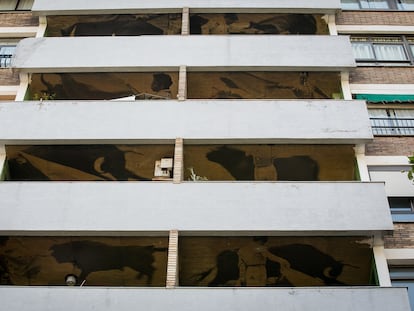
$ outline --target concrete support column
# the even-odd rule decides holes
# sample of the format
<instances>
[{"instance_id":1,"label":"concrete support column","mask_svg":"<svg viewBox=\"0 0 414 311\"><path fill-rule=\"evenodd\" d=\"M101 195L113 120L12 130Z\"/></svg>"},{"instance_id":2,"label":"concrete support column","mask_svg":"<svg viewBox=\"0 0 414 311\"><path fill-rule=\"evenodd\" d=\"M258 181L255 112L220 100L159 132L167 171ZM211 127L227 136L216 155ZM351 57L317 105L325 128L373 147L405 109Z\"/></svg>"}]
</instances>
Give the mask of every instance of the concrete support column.
<instances>
[{"instance_id":1,"label":"concrete support column","mask_svg":"<svg viewBox=\"0 0 414 311\"><path fill-rule=\"evenodd\" d=\"M182 25L181 34L184 35L189 35L190 33L189 13L189 9L188 7L184 7L182 13Z\"/></svg>"},{"instance_id":2,"label":"concrete support column","mask_svg":"<svg viewBox=\"0 0 414 311\"><path fill-rule=\"evenodd\" d=\"M171 230L169 233L168 259L167 264L167 270L166 287L169 288L173 288L177 286L178 286L178 234L178 230Z\"/></svg>"},{"instance_id":3,"label":"concrete support column","mask_svg":"<svg viewBox=\"0 0 414 311\"><path fill-rule=\"evenodd\" d=\"M365 155L365 145L363 144L359 144L361 145L356 145L354 148L355 152L355 156L357 161L360 179L362 181L370 181L369 170L368 172L368 167Z\"/></svg>"},{"instance_id":4,"label":"concrete support column","mask_svg":"<svg viewBox=\"0 0 414 311\"><path fill-rule=\"evenodd\" d=\"M378 245L373 247L373 251L376 267L379 284L382 287L387 287L392 286L391 283L388 267L387 261L384 250L384 246L382 245Z\"/></svg>"},{"instance_id":5,"label":"concrete support column","mask_svg":"<svg viewBox=\"0 0 414 311\"><path fill-rule=\"evenodd\" d=\"M38 31L36 33L36 38L40 37L44 37L45 32L47 27L47 20L46 16L40 16L39 18L39 22Z\"/></svg>"},{"instance_id":6,"label":"concrete support column","mask_svg":"<svg viewBox=\"0 0 414 311\"><path fill-rule=\"evenodd\" d=\"M24 101L28 88L30 80L30 75L26 73L20 73L19 77L20 79L20 83L15 99L15 101Z\"/></svg>"},{"instance_id":7,"label":"concrete support column","mask_svg":"<svg viewBox=\"0 0 414 311\"><path fill-rule=\"evenodd\" d=\"M334 14L330 14L328 15L324 15L323 18L325 21L327 23L330 35L338 35L336 24L335 16Z\"/></svg>"},{"instance_id":8,"label":"concrete support column","mask_svg":"<svg viewBox=\"0 0 414 311\"><path fill-rule=\"evenodd\" d=\"M186 100L187 96L187 83L186 66L182 65L179 69L179 73L178 92L178 96L177 94L178 100L182 101Z\"/></svg>"},{"instance_id":9,"label":"concrete support column","mask_svg":"<svg viewBox=\"0 0 414 311\"><path fill-rule=\"evenodd\" d=\"M181 138L176 138L175 142L174 159L174 164L173 183L180 183L183 181L184 175L184 171L183 144L183 139Z\"/></svg>"},{"instance_id":10,"label":"concrete support column","mask_svg":"<svg viewBox=\"0 0 414 311\"><path fill-rule=\"evenodd\" d=\"M349 72L341 72L341 85L343 97L346 100L352 100L352 95L349 82Z\"/></svg>"},{"instance_id":11,"label":"concrete support column","mask_svg":"<svg viewBox=\"0 0 414 311\"><path fill-rule=\"evenodd\" d=\"M5 147L4 145L0 145L0 181L3 180L4 180L5 174L5 170L4 172L5 166L6 156Z\"/></svg>"}]
</instances>

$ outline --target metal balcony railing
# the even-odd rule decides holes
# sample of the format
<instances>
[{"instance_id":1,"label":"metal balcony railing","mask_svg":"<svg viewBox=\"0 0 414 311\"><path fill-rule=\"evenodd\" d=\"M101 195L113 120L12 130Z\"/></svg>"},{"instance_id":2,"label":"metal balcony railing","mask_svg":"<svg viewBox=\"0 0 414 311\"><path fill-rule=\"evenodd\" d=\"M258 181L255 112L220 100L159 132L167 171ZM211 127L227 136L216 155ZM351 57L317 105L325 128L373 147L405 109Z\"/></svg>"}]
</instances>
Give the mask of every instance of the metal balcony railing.
<instances>
[{"instance_id":1,"label":"metal balcony railing","mask_svg":"<svg viewBox=\"0 0 414 311\"><path fill-rule=\"evenodd\" d=\"M370 118L373 132L374 135L383 136L414 136L414 118Z\"/></svg>"},{"instance_id":2,"label":"metal balcony railing","mask_svg":"<svg viewBox=\"0 0 414 311\"><path fill-rule=\"evenodd\" d=\"M15 46L0 46L0 68L7 68L11 66L11 61L13 54L15 50Z\"/></svg>"}]
</instances>

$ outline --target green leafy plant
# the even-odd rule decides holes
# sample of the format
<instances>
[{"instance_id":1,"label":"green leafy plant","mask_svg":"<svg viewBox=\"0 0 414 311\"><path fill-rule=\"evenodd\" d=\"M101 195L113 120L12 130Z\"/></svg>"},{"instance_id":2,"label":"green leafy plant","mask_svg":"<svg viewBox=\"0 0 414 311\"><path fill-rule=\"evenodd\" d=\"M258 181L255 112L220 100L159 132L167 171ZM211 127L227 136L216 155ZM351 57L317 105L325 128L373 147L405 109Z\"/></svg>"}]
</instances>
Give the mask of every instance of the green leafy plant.
<instances>
[{"instance_id":1,"label":"green leafy plant","mask_svg":"<svg viewBox=\"0 0 414 311\"><path fill-rule=\"evenodd\" d=\"M35 93L33 96L33 100L54 100L56 98L56 94L54 93L43 92L41 93Z\"/></svg>"},{"instance_id":2,"label":"green leafy plant","mask_svg":"<svg viewBox=\"0 0 414 311\"><path fill-rule=\"evenodd\" d=\"M414 178L414 154L413 156L409 156L408 159L411 166L410 170L407 173L408 178L409 180L413 180Z\"/></svg>"}]
</instances>

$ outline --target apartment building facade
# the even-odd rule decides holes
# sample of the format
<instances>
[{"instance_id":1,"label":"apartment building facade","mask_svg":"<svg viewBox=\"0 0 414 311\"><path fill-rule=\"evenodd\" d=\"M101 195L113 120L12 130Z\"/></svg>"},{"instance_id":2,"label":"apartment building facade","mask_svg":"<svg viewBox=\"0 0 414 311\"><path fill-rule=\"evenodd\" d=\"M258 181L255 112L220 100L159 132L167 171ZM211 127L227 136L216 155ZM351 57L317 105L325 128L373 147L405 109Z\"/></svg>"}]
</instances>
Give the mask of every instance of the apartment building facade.
<instances>
[{"instance_id":1,"label":"apartment building facade","mask_svg":"<svg viewBox=\"0 0 414 311\"><path fill-rule=\"evenodd\" d=\"M124 310L137 307L187 309L251 309L282 308L286 310L410 310L406 281L412 259L410 210L400 205L411 200L411 185L403 170L410 169L407 156L413 152L410 125L412 58L410 51L410 10L396 2L389 8L364 8L365 1L262 1L241 3L237 1L124 1L34 0L30 11L11 12L1 6L0 32L7 42L19 42L2 72L0 115L0 213L0 297L7 310L42 310L49 308ZM10 10L27 9L31 1L10 1ZM391 25L398 18L407 21ZM405 59L382 59L391 56Z\"/></svg>"}]
</instances>

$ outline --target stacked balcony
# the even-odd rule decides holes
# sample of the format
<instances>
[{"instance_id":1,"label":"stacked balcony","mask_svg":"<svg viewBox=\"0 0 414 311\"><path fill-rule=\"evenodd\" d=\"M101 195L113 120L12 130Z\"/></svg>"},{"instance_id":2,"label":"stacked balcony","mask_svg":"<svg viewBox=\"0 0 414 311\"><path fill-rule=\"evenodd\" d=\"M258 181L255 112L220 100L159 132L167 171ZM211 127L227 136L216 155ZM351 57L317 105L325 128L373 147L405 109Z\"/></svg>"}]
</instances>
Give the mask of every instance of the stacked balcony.
<instances>
[{"instance_id":1,"label":"stacked balcony","mask_svg":"<svg viewBox=\"0 0 414 311\"><path fill-rule=\"evenodd\" d=\"M230 1L167 2L154 0L151 4L125 0L122 5L107 1L65 1L53 2L36 0L32 11L47 18L46 37L22 40L12 63L21 74L30 76L24 101L0 103L0 142L4 147L3 181L0 185L0 211L8 217L0 218L0 254L3 285L14 285L0 289L10 310L22 307L13 297L20 289L29 305L41 305L47 295L54 296L48 303L54 305L63 296L76 297L76 303L104 309L115 304L121 311L127 308L121 301L156 301L153 307L159 309L174 299L173 308L194 308L189 301L219 301L221 305L252 307L260 299L260 308L273 307L277 300L302 311L310 307L328 311L341 300L344 310L352 304L354 309L408 310L408 300L403 290L378 287L374 250L379 236L393 228L383 184L360 182L354 147L372 141L372 136L365 101L343 101L343 74L356 67L348 37L330 36L326 16L339 10L339 1L279 1L262 1L254 7ZM276 259L260 265L257 280L249 279L248 265L242 266L243 254L252 255L251 242L262 243ZM77 289L70 292L60 286L66 284L67 276L74 276ZM206 289L202 287L229 287L233 289ZM351 302L351 296L361 302L356 306ZM105 308L96 300L108 301ZM166 170L161 163L170 163Z\"/></svg>"}]
</instances>

